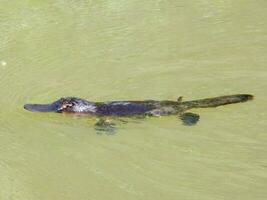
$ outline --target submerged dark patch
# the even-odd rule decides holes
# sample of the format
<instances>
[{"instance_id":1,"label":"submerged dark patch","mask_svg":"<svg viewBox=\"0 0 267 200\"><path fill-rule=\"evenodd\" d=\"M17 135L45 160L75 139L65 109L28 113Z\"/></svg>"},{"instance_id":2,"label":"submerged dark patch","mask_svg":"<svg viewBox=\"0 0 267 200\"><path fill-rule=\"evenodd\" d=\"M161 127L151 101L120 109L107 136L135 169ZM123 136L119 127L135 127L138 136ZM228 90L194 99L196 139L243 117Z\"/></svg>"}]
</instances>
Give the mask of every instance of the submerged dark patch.
<instances>
[{"instance_id":1,"label":"submerged dark patch","mask_svg":"<svg viewBox=\"0 0 267 200\"><path fill-rule=\"evenodd\" d=\"M180 118L182 121L184 125L191 126L196 124L199 120L200 116L198 114L187 112L189 113L183 113L180 117Z\"/></svg>"}]
</instances>

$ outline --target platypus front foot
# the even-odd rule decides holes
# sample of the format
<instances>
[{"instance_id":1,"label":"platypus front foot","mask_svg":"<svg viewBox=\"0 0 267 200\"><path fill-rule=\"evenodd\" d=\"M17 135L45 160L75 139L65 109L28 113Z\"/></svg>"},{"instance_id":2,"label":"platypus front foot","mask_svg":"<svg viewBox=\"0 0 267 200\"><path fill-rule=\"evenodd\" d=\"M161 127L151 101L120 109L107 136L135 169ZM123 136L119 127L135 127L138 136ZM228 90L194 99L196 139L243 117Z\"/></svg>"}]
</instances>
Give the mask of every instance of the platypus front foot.
<instances>
[{"instance_id":1,"label":"platypus front foot","mask_svg":"<svg viewBox=\"0 0 267 200\"><path fill-rule=\"evenodd\" d=\"M116 132L115 122L114 124L111 119L105 118L100 118L95 124L95 130L96 130L98 134L106 133L107 134L115 134Z\"/></svg>"}]
</instances>

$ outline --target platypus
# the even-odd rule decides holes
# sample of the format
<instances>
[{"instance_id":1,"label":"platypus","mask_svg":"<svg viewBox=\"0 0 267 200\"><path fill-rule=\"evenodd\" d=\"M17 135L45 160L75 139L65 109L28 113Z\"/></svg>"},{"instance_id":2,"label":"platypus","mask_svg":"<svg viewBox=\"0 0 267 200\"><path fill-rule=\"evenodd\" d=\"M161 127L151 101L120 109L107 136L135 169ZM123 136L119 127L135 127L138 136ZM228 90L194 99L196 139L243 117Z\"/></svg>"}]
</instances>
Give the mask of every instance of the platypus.
<instances>
[{"instance_id":1,"label":"platypus","mask_svg":"<svg viewBox=\"0 0 267 200\"><path fill-rule=\"evenodd\" d=\"M161 101L155 100L131 101L122 101L100 102L91 102L80 98L72 97L61 98L53 103L47 104L28 104L24 105L24 108L29 111L36 112L45 112L66 113L81 114L91 116L96 116L100 120L96 123L96 127L100 128L109 126L113 125L108 118L113 117L121 118L122 117L146 117L153 116L160 117L158 116L177 115L181 119L184 125L192 125L196 124L199 120L199 115L187 111L194 108L202 108L215 107L230 104L245 102L253 99L253 95L247 94L234 94L236 95L221 96L213 98L207 98L198 100L188 101L183 101L182 97L179 97L176 101L166 100Z\"/></svg>"}]
</instances>

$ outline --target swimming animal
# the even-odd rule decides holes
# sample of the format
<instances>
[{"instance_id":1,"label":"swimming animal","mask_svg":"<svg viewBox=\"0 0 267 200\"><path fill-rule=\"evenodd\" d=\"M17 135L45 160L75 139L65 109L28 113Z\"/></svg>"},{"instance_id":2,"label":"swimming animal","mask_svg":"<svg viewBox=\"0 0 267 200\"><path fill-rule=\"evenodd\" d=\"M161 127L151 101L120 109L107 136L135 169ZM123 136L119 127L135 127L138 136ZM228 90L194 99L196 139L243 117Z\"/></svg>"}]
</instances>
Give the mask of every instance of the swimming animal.
<instances>
[{"instance_id":1,"label":"swimming animal","mask_svg":"<svg viewBox=\"0 0 267 200\"><path fill-rule=\"evenodd\" d=\"M205 108L221 106L223 105L236 103L245 102L253 99L253 95L247 94L234 94L236 95L221 96L213 98L209 98L197 100L189 101L183 101L183 97L180 97L175 101L166 100L162 101L151 100L137 101L122 101L100 102L92 102L79 98L74 97L70 97L62 98L52 103L48 104L25 104L24 107L26 110L34 112L46 112L65 113L69 113L90 116L96 116L99 120L95 125L97 129L102 130L113 130L114 124L109 118L134 117L156 117L170 115L177 115L182 121L184 125L192 125L196 124L199 120L199 115L194 113L188 112L187 111L194 108Z\"/></svg>"},{"instance_id":2,"label":"swimming animal","mask_svg":"<svg viewBox=\"0 0 267 200\"><path fill-rule=\"evenodd\" d=\"M253 95L247 94L237 94L235 95L221 96L213 98L209 98L197 100L189 101L183 101L182 97L180 97L175 101L167 100L159 101L155 100L133 101L122 101L100 102L91 102L80 98L72 97L61 98L53 103L47 104L28 104L24 105L24 108L29 111L36 112L44 112L67 113L80 114L88 116L95 116L100 120L95 124L98 129L112 128L114 125L110 120L111 117L115 117L119 118L124 117L136 117L159 116L176 115L182 120L184 125L192 125L196 124L199 120L199 115L194 113L188 112L187 111L194 108L202 108L215 107L230 104L245 102L253 99Z\"/></svg>"}]
</instances>

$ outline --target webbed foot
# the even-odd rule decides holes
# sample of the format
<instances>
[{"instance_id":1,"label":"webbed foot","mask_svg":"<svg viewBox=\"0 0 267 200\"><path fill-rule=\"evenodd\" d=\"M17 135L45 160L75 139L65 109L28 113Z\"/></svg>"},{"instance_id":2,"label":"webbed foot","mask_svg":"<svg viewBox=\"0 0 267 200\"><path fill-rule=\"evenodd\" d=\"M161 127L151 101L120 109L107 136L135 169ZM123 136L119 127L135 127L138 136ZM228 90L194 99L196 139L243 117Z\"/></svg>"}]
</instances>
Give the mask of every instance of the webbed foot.
<instances>
[{"instance_id":1,"label":"webbed foot","mask_svg":"<svg viewBox=\"0 0 267 200\"><path fill-rule=\"evenodd\" d=\"M198 114L187 112L188 113L184 113L179 116L180 120L181 119L183 123L183 125L190 126L195 125L199 120L200 116Z\"/></svg>"},{"instance_id":2,"label":"webbed foot","mask_svg":"<svg viewBox=\"0 0 267 200\"><path fill-rule=\"evenodd\" d=\"M109 119L100 118L95 125L95 130L96 130L98 134L106 133L107 134L115 134L116 132L116 130L115 123L114 123Z\"/></svg>"}]
</instances>

